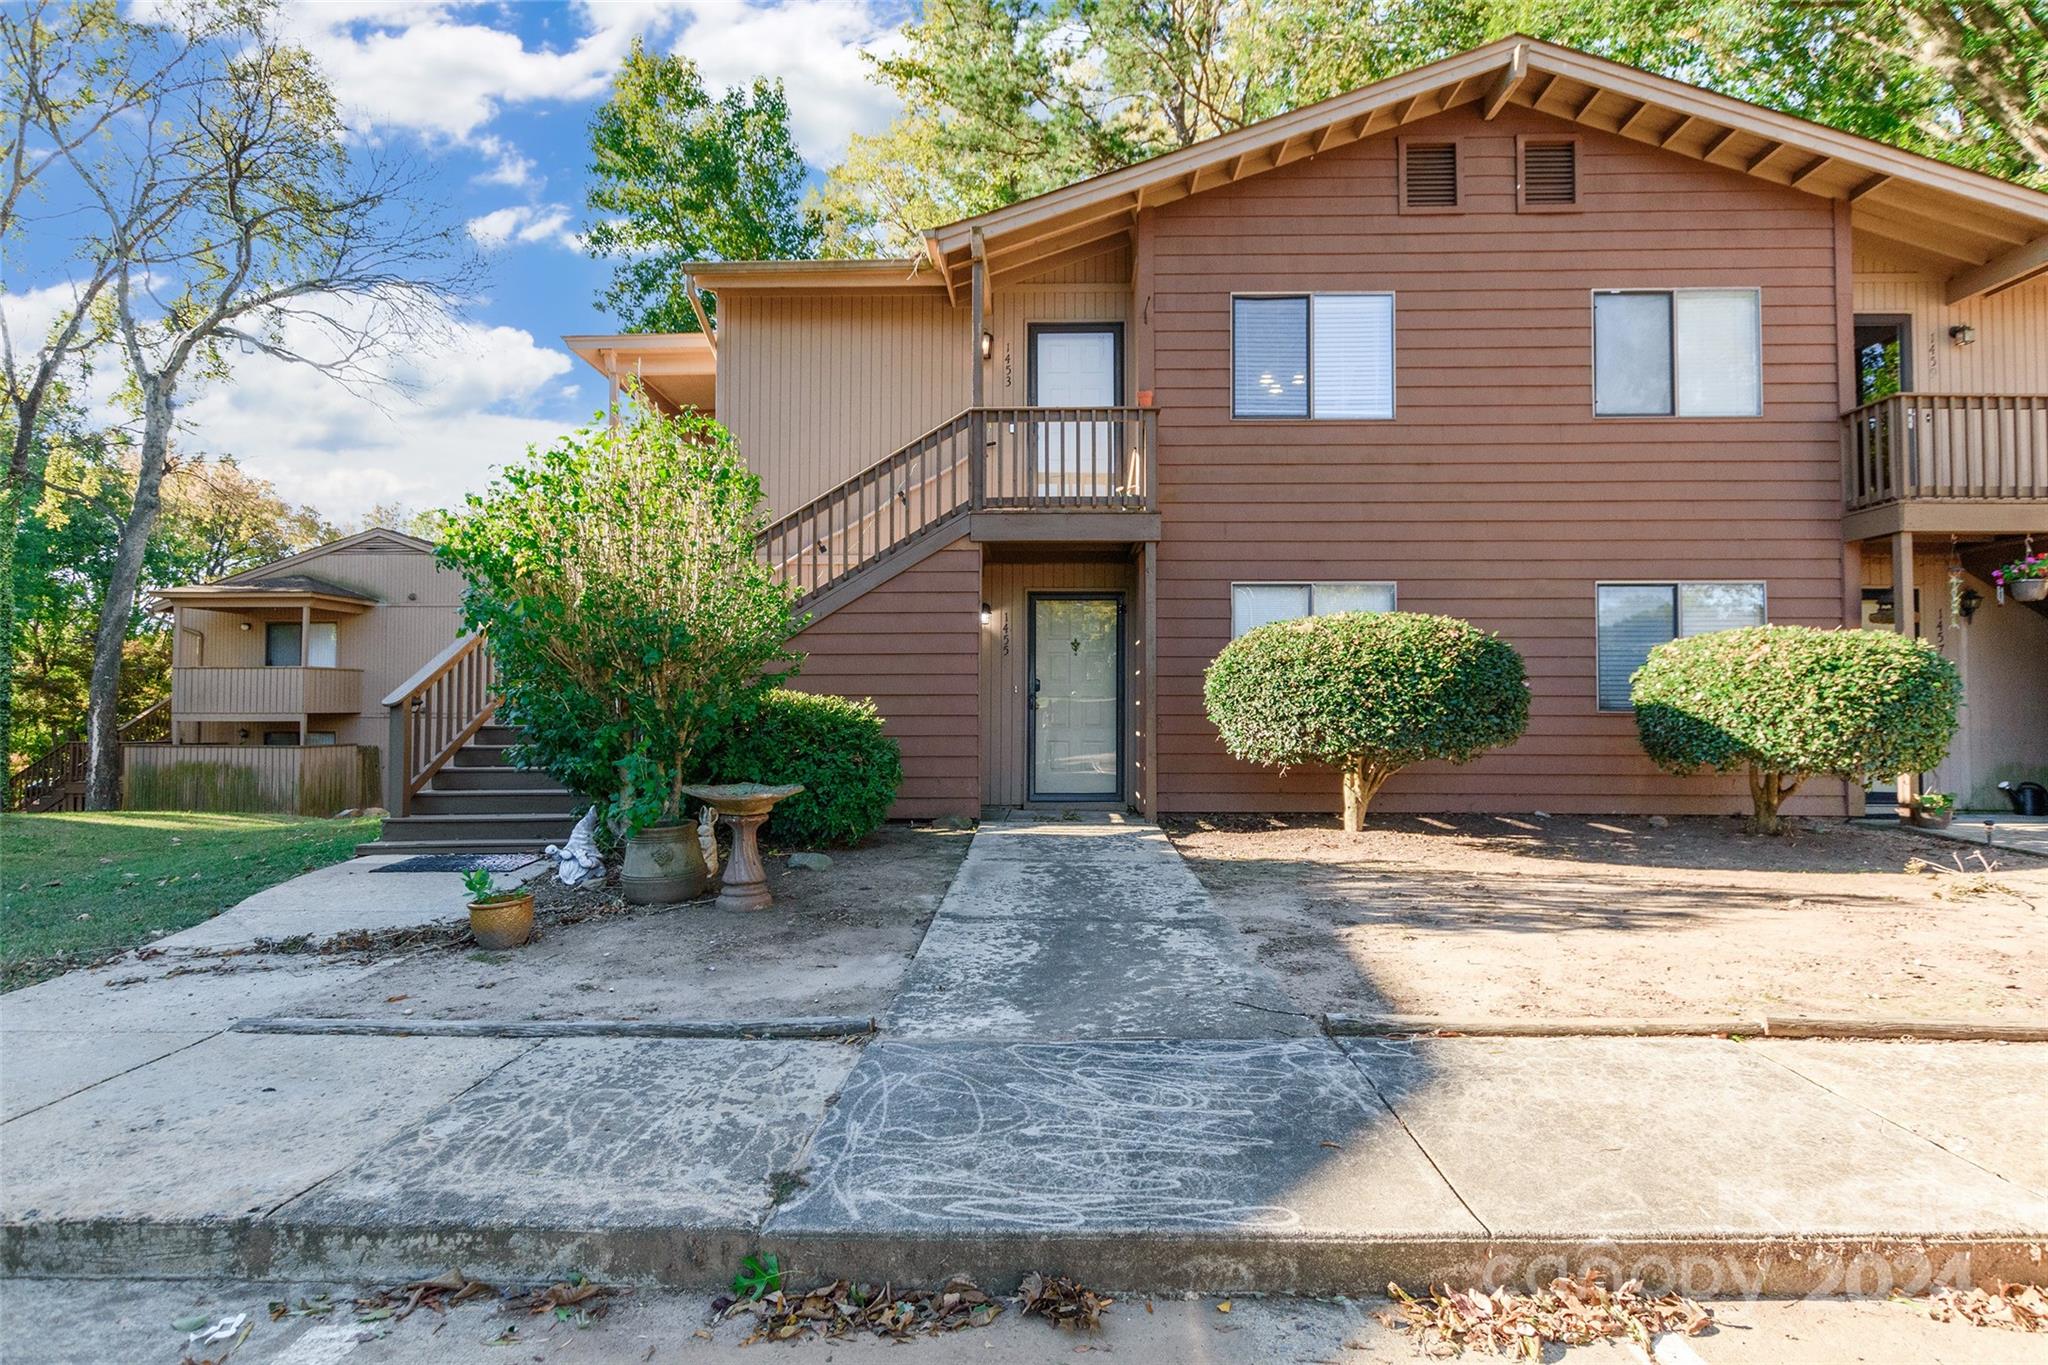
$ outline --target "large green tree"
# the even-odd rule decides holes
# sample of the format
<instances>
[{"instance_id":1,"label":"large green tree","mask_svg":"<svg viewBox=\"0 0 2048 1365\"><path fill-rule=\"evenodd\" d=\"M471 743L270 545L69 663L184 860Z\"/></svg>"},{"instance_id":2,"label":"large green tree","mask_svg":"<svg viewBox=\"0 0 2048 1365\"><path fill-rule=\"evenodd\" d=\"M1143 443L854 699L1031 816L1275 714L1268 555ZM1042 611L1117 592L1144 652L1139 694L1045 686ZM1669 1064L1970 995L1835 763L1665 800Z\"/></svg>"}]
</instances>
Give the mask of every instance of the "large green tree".
<instances>
[{"instance_id":1,"label":"large green tree","mask_svg":"<svg viewBox=\"0 0 2048 1365\"><path fill-rule=\"evenodd\" d=\"M897 52L875 60L875 73L901 97L904 114L882 134L854 139L818 194L829 252L915 251L919 229L989 209L1253 122L1518 31L1567 44L1939 158L2033 184L2048 185L2048 7L2034 0L1480 0L931 0Z\"/></svg>"},{"instance_id":2,"label":"large green tree","mask_svg":"<svg viewBox=\"0 0 2048 1365\"><path fill-rule=\"evenodd\" d=\"M814 255L819 241L816 219L800 205L805 168L791 136L788 107L780 81L757 80L749 87L710 96L695 64L687 56L650 54L636 41L591 125L592 165L584 239L591 256L617 262L598 303L634 332L693 332L701 329L684 288L685 266L695 260L791 259Z\"/></svg>"}]
</instances>

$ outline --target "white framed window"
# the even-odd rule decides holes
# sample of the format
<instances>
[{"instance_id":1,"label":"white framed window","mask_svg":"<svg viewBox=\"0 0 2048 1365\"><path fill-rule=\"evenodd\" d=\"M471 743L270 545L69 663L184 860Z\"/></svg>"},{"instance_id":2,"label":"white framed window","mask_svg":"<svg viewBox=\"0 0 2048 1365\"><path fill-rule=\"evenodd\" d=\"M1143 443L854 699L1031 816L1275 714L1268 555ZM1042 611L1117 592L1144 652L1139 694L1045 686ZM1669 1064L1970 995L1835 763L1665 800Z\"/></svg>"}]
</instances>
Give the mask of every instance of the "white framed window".
<instances>
[{"instance_id":1,"label":"white framed window","mask_svg":"<svg viewBox=\"0 0 2048 1365\"><path fill-rule=\"evenodd\" d=\"M1394 295L1390 293L1316 293L1287 295L1238 295L1232 297L1232 416L1241 419L1387 420L1394 416Z\"/></svg>"},{"instance_id":2,"label":"white framed window","mask_svg":"<svg viewBox=\"0 0 2048 1365\"><path fill-rule=\"evenodd\" d=\"M1595 415L1602 416L1754 417L1762 414L1760 289L1687 288L1667 290L1598 290L1593 293Z\"/></svg>"},{"instance_id":3,"label":"white framed window","mask_svg":"<svg viewBox=\"0 0 2048 1365\"><path fill-rule=\"evenodd\" d=\"M1604 711L1632 711L1630 680L1652 649L1673 639L1767 623L1766 585L1762 582L1710 582L1612 583L1596 584L1597 674L1598 709Z\"/></svg>"},{"instance_id":4,"label":"white framed window","mask_svg":"<svg viewBox=\"0 0 2048 1365\"><path fill-rule=\"evenodd\" d=\"M1392 611L1396 605L1396 585L1392 582L1259 582L1232 584L1232 639L1265 624L1311 616L1358 611Z\"/></svg>"}]
</instances>

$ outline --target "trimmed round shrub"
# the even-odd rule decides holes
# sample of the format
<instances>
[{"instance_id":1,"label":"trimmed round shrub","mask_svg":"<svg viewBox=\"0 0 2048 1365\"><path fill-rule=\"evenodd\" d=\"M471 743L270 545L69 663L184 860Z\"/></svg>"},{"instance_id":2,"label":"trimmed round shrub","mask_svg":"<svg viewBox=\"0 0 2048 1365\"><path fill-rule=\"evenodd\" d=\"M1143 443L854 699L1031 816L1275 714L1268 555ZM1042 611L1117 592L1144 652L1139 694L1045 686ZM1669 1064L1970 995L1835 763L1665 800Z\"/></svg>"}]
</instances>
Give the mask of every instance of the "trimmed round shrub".
<instances>
[{"instance_id":1,"label":"trimmed round shrub","mask_svg":"<svg viewBox=\"0 0 2048 1365\"><path fill-rule=\"evenodd\" d=\"M1527 725L1529 697L1522 658L1509 643L1462 620L1437 615L1387 612L1334 614L1280 622L1256 628L1228 644L1205 673L1206 711L1233 757L1283 768L1310 763L1336 767L1343 773L1344 829L1358 831L1373 797L1393 772L1431 758L1459 764L1520 737Z\"/></svg>"},{"instance_id":2,"label":"trimmed round shrub","mask_svg":"<svg viewBox=\"0 0 2048 1365\"><path fill-rule=\"evenodd\" d=\"M1956 730L1962 683L1955 666L1927 643L1890 632L1763 625L1672 640L1653 649L1631 683L1640 742L1654 763L1675 774L1748 769L1755 831L1769 833L1781 830L1780 805L1810 775L1834 776L1862 786L1882 777L1925 771L1942 761Z\"/></svg>"},{"instance_id":3,"label":"trimmed round shrub","mask_svg":"<svg viewBox=\"0 0 2048 1365\"><path fill-rule=\"evenodd\" d=\"M764 828L770 840L785 846L806 847L855 844L883 824L902 779L899 745L882 732L882 720L871 700L856 702L837 697L778 689L766 695L752 720L741 724L717 743L704 761L712 782L728 783L803 784L805 791L778 804Z\"/></svg>"}]
</instances>

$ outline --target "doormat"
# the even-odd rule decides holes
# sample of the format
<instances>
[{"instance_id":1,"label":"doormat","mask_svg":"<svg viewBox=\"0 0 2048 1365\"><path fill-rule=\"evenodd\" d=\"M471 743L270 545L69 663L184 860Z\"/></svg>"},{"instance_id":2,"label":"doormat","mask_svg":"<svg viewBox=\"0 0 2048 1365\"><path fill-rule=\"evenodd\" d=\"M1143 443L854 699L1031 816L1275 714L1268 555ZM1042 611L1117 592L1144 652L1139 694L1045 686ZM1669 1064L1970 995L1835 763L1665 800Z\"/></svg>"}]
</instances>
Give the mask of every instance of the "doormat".
<instances>
[{"instance_id":1,"label":"doormat","mask_svg":"<svg viewBox=\"0 0 2048 1365\"><path fill-rule=\"evenodd\" d=\"M476 868L496 872L509 872L538 860L540 855L528 853L490 853L486 854L451 854L417 855L370 870L375 873L465 872Z\"/></svg>"}]
</instances>

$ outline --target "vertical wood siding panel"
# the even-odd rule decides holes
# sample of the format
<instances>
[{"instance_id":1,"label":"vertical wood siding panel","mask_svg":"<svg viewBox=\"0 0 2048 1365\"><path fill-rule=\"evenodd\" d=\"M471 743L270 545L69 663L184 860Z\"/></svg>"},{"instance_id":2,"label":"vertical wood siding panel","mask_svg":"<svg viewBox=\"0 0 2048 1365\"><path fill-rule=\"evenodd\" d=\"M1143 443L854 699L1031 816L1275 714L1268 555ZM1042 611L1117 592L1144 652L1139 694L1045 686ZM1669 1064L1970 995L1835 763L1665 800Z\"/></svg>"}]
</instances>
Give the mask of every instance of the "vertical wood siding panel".
<instances>
[{"instance_id":1,"label":"vertical wood siding panel","mask_svg":"<svg viewBox=\"0 0 2048 1365\"><path fill-rule=\"evenodd\" d=\"M2048 276L2000 292L1948 305L1943 278L1887 253L1879 246L1859 245L1855 255L1855 311L1859 313L1903 313L1913 317L1913 390L1924 393L2033 395L2048 394ZM1956 346L1948 336L1950 326L1973 325L1978 339L1972 346Z\"/></svg>"},{"instance_id":2,"label":"vertical wood siding panel","mask_svg":"<svg viewBox=\"0 0 2048 1365\"><path fill-rule=\"evenodd\" d=\"M1157 777L1161 810L1331 810L1337 802L1335 775L1305 768L1283 776L1229 760L1202 711L1201 672L1228 638L1232 579L1394 579L1403 609L1455 615L1504 634L1527 658L1535 703L1524 741L1465 766L1423 765L1393 780L1377 807L1396 810L1737 811L1745 798L1737 781L1669 778L1643 759L1631 719L1595 710L1594 582L1605 579L1765 579L1774 622L1838 625L1842 599L1834 237L1829 202L1584 129L1584 212L1546 216L1515 213L1513 138L1558 126L1524 109L1489 124L1461 110L1404 129L1466 137L1468 210L1418 219L1395 212L1393 138L1384 136L1155 210L1152 231L1163 538L1158 558ZM1757 420L1592 419L1591 289L1758 283L1764 289L1765 418ZM1229 294L1290 288L1397 292L1397 418L1387 423L1242 423L1229 418ZM1805 809L1841 813L1840 785L1816 784Z\"/></svg>"}]
</instances>

